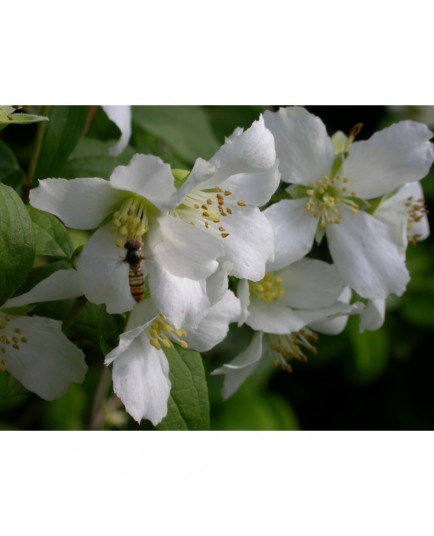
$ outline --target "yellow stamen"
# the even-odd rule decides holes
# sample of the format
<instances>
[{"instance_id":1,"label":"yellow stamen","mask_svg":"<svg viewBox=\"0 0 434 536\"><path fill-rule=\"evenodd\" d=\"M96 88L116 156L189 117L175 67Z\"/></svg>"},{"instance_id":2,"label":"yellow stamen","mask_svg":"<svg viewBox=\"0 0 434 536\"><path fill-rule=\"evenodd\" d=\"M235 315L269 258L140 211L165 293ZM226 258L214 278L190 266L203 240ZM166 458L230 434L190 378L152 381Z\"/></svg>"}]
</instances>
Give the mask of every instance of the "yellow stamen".
<instances>
[{"instance_id":1,"label":"yellow stamen","mask_svg":"<svg viewBox=\"0 0 434 536\"><path fill-rule=\"evenodd\" d=\"M286 335L268 335L271 343L271 348L276 359L272 362L278 367L292 372L292 366L286 361L294 359L302 361L307 361L307 358L303 351L306 350L315 355L317 354L317 348L311 343L315 343L318 339L317 334L308 328L305 328L297 332Z\"/></svg>"},{"instance_id":2,"label":"yellow stamen","mask_svg":"<svg viewBox=\"0 0 434 536\"><path fill-rule=\"evenodd\" d=\"M140 239L149 229L149 218L151 213L158 210L147 200L138 196L133 195L125 200L118 211L113 214L113 227L117 237L115 241L117 247L121 247L125 244L126 240Z\"/></svg>"},{"instance_id":3,"label":"yellow stamen","mask_svg":"<svg viewBox=\"0 0 434 536\"><path fill-rule=\"evenodd\" d=\"M258 282L249 282L250 292L258 298L268 303L278 300L282 298L284 294L284 290L282 286L282 279L279 274L271 273L267 273L263 279Z\"/></svg>"},{"instance_id":4,"label":"yellow stamen","mask_svg":"<svg viewBox=\"0 0 434 536\"><path fill-rule=\"evenodd\" d=\"M343 220L343 215L339 209L339 205L344 205L348 207L354 215L358 212L359 206L356 202L348 197L347 190L343 185L348 183L348 179L340 176L337 176L330 179L326 177L315 182L310 183L311 188L307 189L306 192L309 198L305 206L306 210L311 213L314 217L320 219L319 223L322 228L325 228L327 224L338 224ZM356 192L351 192L351 197L356 197Z\"/></svg>"},{"instance_id":5,"label":"yellow stamen","mask_svg":"<svg viewBox=\"0 0 434 536\"><path fill-rule=\"evenodd\" d=\"M166 321L166 320L160 313L147 330L149 336L150 344L160 351L162 347L173 348L173 341L183 348L187 348L189 344L181 338L187 336L186 330L182 329L176 329Z\"/></svg>"}]
</instances>

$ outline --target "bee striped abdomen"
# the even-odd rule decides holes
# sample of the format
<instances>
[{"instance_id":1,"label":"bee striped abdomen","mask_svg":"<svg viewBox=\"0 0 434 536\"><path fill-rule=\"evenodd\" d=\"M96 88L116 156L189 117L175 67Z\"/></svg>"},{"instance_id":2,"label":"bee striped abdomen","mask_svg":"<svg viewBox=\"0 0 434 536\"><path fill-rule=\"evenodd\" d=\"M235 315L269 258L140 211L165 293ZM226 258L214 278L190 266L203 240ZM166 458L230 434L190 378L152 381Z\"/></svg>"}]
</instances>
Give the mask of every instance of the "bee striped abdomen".
<instances>
[{"instance_id":1,"label":"bee striped abdomen","mask_svg":"<svg viewBox=\"0 0 434 536\"><path fill-rule=\"evenodd\" d=\"M132 297L137 302L143 300L145 292L144 287L144 273L142 267L142 262L144 258L141 251L143 245L140 240L130 240L125 243L124 247L128 251L124 260L129 264L129 284Z\"/></svg>"},{"instance_id":2,"label":"bee striped abdomen","mask_svg":"<svg viewBox=\"0 0 434 536\"><path fill-rule=\"evenodd\" d=\"M129 282L131 294L133 298L136 302L140 302L144 297L144 274L140 264L130 266L129 273Z\"/></svg>"}]
</instances>

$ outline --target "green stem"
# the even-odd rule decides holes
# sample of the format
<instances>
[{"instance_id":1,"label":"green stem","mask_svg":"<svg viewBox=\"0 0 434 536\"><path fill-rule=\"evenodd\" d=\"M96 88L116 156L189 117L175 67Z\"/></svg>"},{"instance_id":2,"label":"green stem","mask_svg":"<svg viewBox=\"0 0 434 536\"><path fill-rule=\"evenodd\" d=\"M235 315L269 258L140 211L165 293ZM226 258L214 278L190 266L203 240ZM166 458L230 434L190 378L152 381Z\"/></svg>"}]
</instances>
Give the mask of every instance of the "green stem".
<instances>
[{"instance_id":1,"label":"green stem","mask_svg":"<svg viewBox=\"0 0 434 536\"><path fill-rule=\"evenodd\" d=\"M36 167L40 154L42 147L45 132L47 125L47 121L42 121L38 123L35 141L30 161L26 180L23 186L22 194L22 198L24 202L28 201L30 189L32 188ZM42 110L41 115L46 116L49 114L50 106L44 106Z\"/></svg>"},{"instance_id":2,"label":"green stem","mask_svg":"<svg viewBox=\"0 0 434 536\"><path fill-rule=\"evenodd\" d=\"M65 319L64 320L62 324L62 328L65 332L71 325L75 318L86 304L88 300L83 296L79 296L81 297L77 298Z\"/></svg>"},{"instance_id":3,"label":"green stem","mask_svg":"<svg viewBox=\"0 0 434 536\"><path fill-rule=\"evenodd\" d=\"M111 370L104 365L95 394L92 406L91 414L88 429L91 430L101 430L104 424L103 403L106 397L109 388L111 384Z\"/></svg>"}]
</instances>

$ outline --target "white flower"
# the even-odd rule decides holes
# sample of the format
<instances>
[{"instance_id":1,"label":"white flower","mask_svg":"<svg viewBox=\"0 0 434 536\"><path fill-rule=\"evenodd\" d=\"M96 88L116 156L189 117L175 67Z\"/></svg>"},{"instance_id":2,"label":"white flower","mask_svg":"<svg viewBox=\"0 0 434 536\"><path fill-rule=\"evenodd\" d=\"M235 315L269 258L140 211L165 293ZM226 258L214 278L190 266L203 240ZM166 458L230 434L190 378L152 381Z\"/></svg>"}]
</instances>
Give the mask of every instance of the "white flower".
<instances>
[{"instance_id":1,"label":"white flower","mask_svg":"<svg viewBox=\"0 0 434 536\"><path fill-rule=\"evenodd\" d=\"M80 294L77 281L72 270L62 270L35 286L30 292L9 300L3 305L0 314L0 368L9 372L15 377L29 390L47 400L52 400L65 394L72 383L79 383L83 381L87 368L82 351L69 341L62 331L60 322L52 319L35 316L22 316L9 313L7 309L43 301L48 301L59 298L59 294L63 286L62 297L72 297Z\"/></svg>"},{"instance_id":2,"label":"white flower","mask_svg":"<svg viewBox=\"0 0 434 536\"><path fill-rule=\"evenodd\" d=\"M208 162L198 159L191 173L177 193L177 208L170 210L172 214L219 239L224 248L224 256L218 260L232 263L229 274L237 277L258 280L265 275L265 264L274 254L273 232L270 224L258 208L266 204L279 185L280 176L273 137L267 129L262 116L245 131L238 129L227 139L224 144Z\"/></svg>"},{"instance_id":3,"label":"white flower","mask_svg":"<svg viewBox=\"0 0 434 536\"><path fill-rule=\"evenodd\" d=\"M354 142L350 139L344 152L336 155L332 139L328 136L323 122L302 108L295 107L280 110L276 113L265 112L265 125L273 132L283 180L293 184L290 190L296 198L279 202L266 210L266 215L273 223L276 230L276 250L281 250L282 263L289 263L301 258L311 249L315 235L326 234L331 255L343 280L364 298L386 298L391 293L401 295L405 290L409 277L401 250L402 238L397 238L397 232L371 213L375 208L374 200L386 194L392 193L406 183L418 181L427 174L434 158L433 145L428 141L432 134L425 125L411 121L404 121L376 133L367 141Z\"/></svg>"},{"instance_id":4,"label":"white flower","mask_svg":"<svg viewBox=\"0 0 434 536\"><path fill-rule=\"evenodd\" d=\"M374 216L382 221L392 229L398 230L398 234L395 242L400 243L404 254L407 245L407 241L414 243L424 240L429 236L429 226L423 191L421 185L417 182L405 184L396 192L392 195L383 199L373 213Z\"/></svg>"},{"instance_id":5,"label":"white flower","mask_svg":"<svg viewBox=\"0 0 434 536\"><path fill-rule=\"evenodd\" d=\"M418 182L405 184L397 192L381 201L373 214L377 218L388 226L395 236L395 241L399 247L401 255L405 258L406 249L409 241L414 244L419 241L426 239L429 235L429 226L422 188ZM386 308L386 299L374 299L368 301L366 308L360 313L360 324L359 328L361 332L368 330L372 331L380 328L384 323Z\"/></svg>"},{"instance_id":6,"label":"white flower","mask_svg":"<svg viewBox=\"0 0 434 536\"><path fill-rule=\"evenodd\" d=\"M119 155L125 148L127 146L131 136L131 107L126 105L121 106L119 105L113 105L111 106L102 106L104 111L112 122L118 127L121 133L121 136L117 143L110 149L110 154L114 156Z\"/></svg>"},{"instance_id":7,"label":"white flower","mask_svg":"<svg viewBox=\"0 0 434 536\"><path fill-rule=\"evenodd\" d=\"M30 201L33 206L56 215L69 227L80 229L93 229L101 225L85 246L77 262L80 286L88 299L97 304L105 303L109 313L121 313L132 309L135 304L129 285L129 265L125 260L126 254L125 243L130 240L143 240L144 272L148 276L152 297L157 306L170 321L179 326L185 321L193 323L201 318L210 304L202 282L220 266L216 258L224 254L221 240L211 236L183 221L168 214L169 209L176 205L174 179L169 166L156 157L148 155L135 155L127 166L117 166L108 181L98 178L66 179L48 179L40 181L39 187L30 192Z\"/></svg>"},{"instance_id":8,"label":"white flower","mask_svg":"<svg viewBox=\"0 0 434 536\"><path fill-rule=\"evenodd\" d=\"M257 206L266 202L280 183L273 138L261 119L245 132L237 130L209 162L198 160L189 176L177 191L170 167L158 158L147 155L135 155L128 166L117 166L108 181L97 178L43 180L30 195L31 205L57 215L69 228L92 229L101 225L86 245L77 262L81 288L88 299L94 303L106 303L109 314L131 310L135 303L129 285L129 268L124 247L127 242L143 242L144 272L156 308L175 326L197 325L210 306L221 297L222 293L213 296L206 281L221 265L232 266L230 274L259 280L264 274L266 260L274 254L272 228Z\"/></svg>"},{"instance_id":9,"label":"white flower","mask_svg":"<svg viewBox=\"0 0 434 536\"><path fill-rule=\"evenodd\" d=\"M279 367L291 369L288 360L295 359L305 360L304 349L315 352L312 342L316 340L316 335L311 329L330 334L337 334L344 329L348 314L359 313L359 305L349 305L351 291L343 285L334 266L321 261L305 258L281 270L267 273L264 279L259 282L240 281L236 292L241 302L242 312L239 318L239 324L245 323L256 331L248 347L231 361L212 373L225 375L223 395L226 398L232 395L246 378L252 373L264 356L270 356Z\"/></svg>"},{"instance_id":10,"label":"white flower","mask_svg":"<svg viewBox=\"0 0 434 536\"><path fill-rule=\"evenodd\" d=\"M113 379L114 391L124 404L127 412L137 421L148 418L155 426L166 416L171 386L169 375L169 366L163 347L171 347L175 341L182 347L203 351L209 350L226 336L229 323L240 314L239 302L231 291L227 291L222 299L212 307L197 328L177 329L170 325L155 307L150 299L145 300L136 306L130 314L126 330L120 337L119 345L106 356L105 365L113 364Z\"/></svg>"}]
</instances>

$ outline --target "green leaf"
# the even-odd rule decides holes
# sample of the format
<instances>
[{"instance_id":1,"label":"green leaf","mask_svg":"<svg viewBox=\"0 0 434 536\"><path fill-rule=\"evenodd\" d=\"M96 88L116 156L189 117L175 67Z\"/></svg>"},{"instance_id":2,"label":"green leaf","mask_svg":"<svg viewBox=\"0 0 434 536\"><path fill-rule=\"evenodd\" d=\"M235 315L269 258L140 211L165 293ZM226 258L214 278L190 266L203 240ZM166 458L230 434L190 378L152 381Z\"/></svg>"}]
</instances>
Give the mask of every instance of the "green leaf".
<instances>
[{"instance_id":1,"label":"green leaf","mask_svg":"<svg viewBox=\"0 0 434 536\"><path fill-rule=\"evenodd\" d=\"M132 109L133 125L136 129L140 129L151 133L165 142L182 158L188 163L192 163L199 157L208 159L216 152L220 145L210 126L207 114L200 106L134 106Z\"/></svg>"},{"instance_id":2,"label":"green leaf","mask_svg":"<svg viewBox=\"0 0 434 536\"><path fill-rule=\"evenodd\" d=\"M212 421L212 430L250 431L260 431L295 430L299 429L299 425L297 417L294 411L288 403L283 398L276 394L268 393L262 389L258 389L253 383L248 380L232 397L222 403L220 407L213 416Z\"/></svg>"},{"instance_id":3,"label":"green leaf","mask_svg":"<svg viewBox=\"0 0 434 536\"><path fill-rule=\"evenodd\" d=\"M372 383L381 377L385 370L388 362L389 352L389 340L388 335L384 328L373 331L367 331L361 334L358 330L358 318L351 318L348 324L348 331L353 349L353 351L346 363L348 374L353 381L360 384Z\"/></svg>"},{"instance_id":4,"label":"green leaf","mask_svg":"<svg viewBox=\"0 0 434 536\"><path fill-rule=\"evenodd\" d=\"M172 147L162 140L149 132L137 127L133 129L131 145L135 148L136 152L144 154L151 154L160 158L166 163L170 165L172 168L187 168L191 167L188 161L176 154Z\"/></svg>"},{"instance_id":5,"label":"green leaf","mask_svg":"<svg viewBox=\"0 0 434 536\"><path fill-rule=\"evenodd\" d=\"M35 254L33 231L31 221L24 204L12 188L0 183L0 305L15 293L15 292L25 280L32 267Z\"/></svg>"},{"instance_id":6,"label":"green leaf","mask_svg":"<svg viewBox=\"0 0 434 536\"><path fill-rule=\"evenodd\" d=\"M10 186L15 188L19 186L25 179L25 175L23 171L20 167L13 152L4 142L0 141L0 183L4 183Z\"/></svg>"},{"instance_id":7,"label":"green leaf","mask_svg":"<svg viewBox=\"0 0 434 536\"><path fill-rule=\"evenodd\" d=\"M42 144L41 150L35 172L35 178L38 179L61 176L63 167L68 157L74 149L79 139L83 134L87 119L89 109L85 106L52 106L50 114L50 120L46 127Z\"/></svg>"},{"instance_id":8,"label":"green leaf","mask_svg":"<svg viewBox=\"0 0 434 536\"><path fill-rule=\"evenodd\" d=\"M74 248L68 232L62 223L55 216L29 206L27 208L32 220L35 240L36 255L71 258Z\"/></svg>"},{"instance_id":9,"label":"green leaf","mask_svg":"<svg viewBox=\"0 0 434 536\"><path fill-rule=\"evenodd\" d=\"M83 385L73 384L65 395L47 404L46 409L42 417L45 429L54 430L83 430L86 412L86 394Z\"/></svg>"},{"instance_id":10,"label":"green leaf","mask_svg":"<svg viewBox=\"0 0 434 536\"><path fill-rule=\"evenodd\" d=\"M168 415L156 428L160 430L209 430L209 409L208 390L201 356L197 352L177 347L176 348L166 349L165 353L169 362L170 372L170 379L172 386L168 404Z\"/></svg>"},{"instance_id":11,"label":"green leaf","mask_svg":"<svg viewBox=\"0 0 434 536\"><path fill-rule=\"evenodd\" d=\"M123 330L125 326L125 320L123 316L119 315L109 315L106 311L105 305L96 305L89 302L88 301L76 317L71 327L71 329L92 342L98 347L104 355L108 353L117 345L119 335Z\"/></svg>"},{"instance_id":12,"label":"green leaf","mask_svg":"<svg viewBox=\"0 0 434 536\"><path fill-rule=\"evenodd\" d=\"M91 107L90 114L93 114L86 136L90 138L94 138L99 140L106 141L110 140L111 146L115 145L121 134L120 130L108 117L102 106L94 106L96 107Z\"/></svg>"},{"instance_id":13,"label":"green leaf","mask_svg":"<svg viewBox=\"0 0 434 536\"><path fill-rule=\"evenodd\" d=\"M261 106L252 106L205 106L204 110L210 119L211 125L219 140L219 143L223 143L224 138L232 134L234 130L238 127L245 129L249 128L254 121L259 119L260 114L264 112L267 107Z\"/></svg>"},{"instance_id":14,"label":"green leaf","mask_svg":"<svg viewBox=\"0 0 434 536\"><path fill-rule=\"evenodd\" d=\"M20 400L24 397L30 396L29 391L17 380L6 371L0 372L0 402L8 401L11 399L16 399ZM0 403L0 410L4 404Z\"/></svg>"},{"instance_id":15,"label":"green leaf","mask_svg":"<svg viewBox=\"0 0 434 536\"><path fill-rule=\"evenodd\" d=\"M17 112L15 107L7 106L2 106L0 109L0 128L6 125L11 124L28 124L43 121L48 121L48 117L31 114Z\"/></svg>"},{"instance_id":16,"label":"green leaf","mask_svg":"<svg viewBox=\"0 0 434 536\"><path fill-rule=\"evenodd\" d=\"M82 138L79 142L63 168L61 177L68 178L98 177L108 179L117 165L124 165L128 163L135 152L128 146L119 156L110 156L109 151L114 145L114 141L102 141L90 138Z\"/></svg>"}]
</instances>

